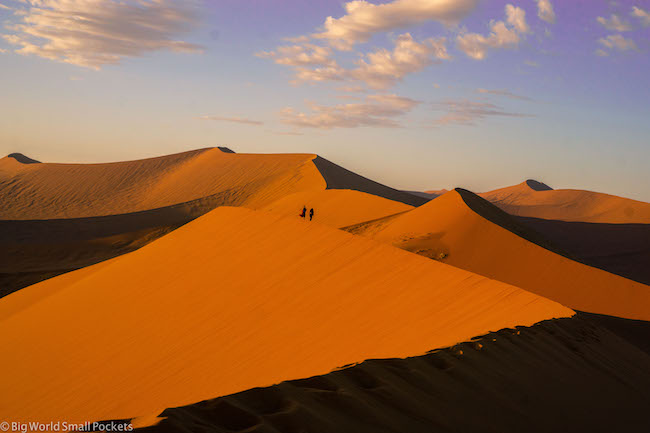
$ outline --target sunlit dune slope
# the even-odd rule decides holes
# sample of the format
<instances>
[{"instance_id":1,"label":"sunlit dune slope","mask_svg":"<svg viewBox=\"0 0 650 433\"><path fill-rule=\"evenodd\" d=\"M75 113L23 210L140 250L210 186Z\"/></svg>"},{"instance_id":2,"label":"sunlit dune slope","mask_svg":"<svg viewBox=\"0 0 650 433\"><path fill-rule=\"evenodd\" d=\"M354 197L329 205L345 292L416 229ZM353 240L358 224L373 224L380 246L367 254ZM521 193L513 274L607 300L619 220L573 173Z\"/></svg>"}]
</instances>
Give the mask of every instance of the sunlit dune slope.
<instances>
[{"instance_id":1,"label":"sunlit dune slope","mask_svg":"<svg viewBox=\"0 0 650 433\"><path fill-rule=\"evenodd\" d=\"M325 189L326 183L311 161L317 156L304 154L234 154L213 148L142 160L102 164L24 164L13 158L7 157L0 160L0 202L4 203L0 211L0 219L35 219L74 218L122 214L159 208L208 197L217 205L228 205L258 207L272 202L289 193L313 189Z\"/></svg>"},{"instance_id":2,"label":"sunlit dune slope","mask_svg":"<svg viewBox=\"0 0 650 433\"><path fill-rule=\"evenodd\" d=\"M369 194L352 190L325 190L296 193L286 196L263 209L289 216L297 216L305 205L307 209L307 219L309 219L309 209L315 209L313 221L337 228L343 227L407 211L414 207L405 204Z\"/></svg>"},{"instance_id":3,"label":"sunlit dune slope","mask_svg":"<svg viewBox=\"0 0 650 433\"><path fill-rule=\"evenodd\" d=\"M347 228L351 232L371 237L375 239L476 273L526 289L578 310L634 319L650 320L650 287L574 261L546 249L481 216L471 209L458 191L452 191L418 208L398 216ZM511 230L518 231L517 223L509 216L474 194L463 191L478 207L482 206L504 225L510 223ZM520 235L530 238L533 242L543 243L543 239L522 230Z\"/></svg>"},{"instance_id":4,"label":"sunlit dune slope","mask_svg":"<svg viewBox=\"0 0 650 433\"><path fill-rule=\"evenodd\" d=\"M650 223L650 204L634 200L591 191L566 189L554 190L539 182L529 180L521 184L492 191L480 195L510 214L522 216L557 220L572 221L610 223Z\"/></svg>"},{"instance_id":5,"label":"sunlit dune slope","mask_svg":"<svg viewBox=\"0 0 650 433\"><path fill-rule=\"evenodd\" d=\"M371 358L406 357L465 340L488 331L519 325L527 326L548 318L572 316L572 311L556 303L523 290L316 223L310 223L262 211L221 207L133 253L37 284L0 299L0 419L81 421L154 415L168 408L283 381L327 373L337 367Z\"/></svg>"}]
</instances>

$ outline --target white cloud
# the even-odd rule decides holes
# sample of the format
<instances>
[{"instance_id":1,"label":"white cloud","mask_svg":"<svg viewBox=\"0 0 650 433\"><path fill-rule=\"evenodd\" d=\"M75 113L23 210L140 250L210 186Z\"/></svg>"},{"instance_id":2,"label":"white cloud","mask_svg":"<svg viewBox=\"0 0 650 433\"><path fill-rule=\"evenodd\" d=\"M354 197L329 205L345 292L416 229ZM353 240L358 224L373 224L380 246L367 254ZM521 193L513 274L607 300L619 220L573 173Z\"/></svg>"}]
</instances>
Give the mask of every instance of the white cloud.
<instances>
[{"instance_id":1,"label":"white cloud","mask_svg":"<svg viewBox=\"0 0 650 433\"><path fill-rule=\"evenodd\" d=\"M304 82L314 82L344 80L346 71L332 58L332 50L328 47L323 47L310 43L298 38L294 38L291 40L301 42L293 45L285 46L281 46L272 51L256 53L257 57L272 59L275 63L291 67L295 70L295 83Z\"/></svg>"},{"instance_id":2,"label":"white cloud","mask_svg":"<svg viewBox=\"0 0 650 433\"><path fill-rule=\"evenodd\" d=\"M631 31L632 29L631 25L627 22L623 20L616 14L612 14L609 19L602 17L597 17L597 21L607 29L609 30L616 31L620 32Z\"/></svg>"},{"instance_id":3,"label":"white cloud","mask_svg":"<svg viewBox=\"0 0 650 433\"><path fill-rule=\"evenodd\" d=\"M11 33L2 35L6 41L20 47L16 52L23 54L32 54L45 58L99 70L105 64L117 64L125 57L136 57L155 50L169 50L177 52L193 53L202 51L200 46L175 39L178 35L190 31L198 22L197 6L194 0L179 2L168 0L22 0L26 7L13 12L20 19L17 24L6 26Z\"/></svg>"},{"instance_id":4,"label":"white cloud","mask_svg":"<svg viewBox=\"0 0 650 433\"><path fill-rule=\"evenodd\" d=\"M407 75L421 70L436 60L449 59L444 38L430 38L421 42L415 41L410 34L406 33L397 37L393 50L381 49L369 53L357 61L355 68L347 69L339 65L332 57L332 48L306 43L279 47L273 51L257 53L258 57L271 59L280 64L293 68L295 75L294 82L353 81L359 81L374 89L384 89L390 87Z\"/></svg>"},{"instance_id":5,"label":"white cloud","mask_svg":"<svg viewBox=\"0 0 650 433\"><path fill-rule=\"evenodd\" d=\"M215 116L210 115L206 116L201 116L200 119L204 120L223 121L242 124L259 126L264 124L263 122L240 117L231 117Z\"/></svg>"},{"instance_id":6,"label":"white cloud","mask_svg":"<svg viewBox=\"0 0 650 433\"><path fill-rule=\"evenodd\" d=\"M643 26L650 26L650 12L649 12L636 6L632 8L632 15L640 19L641 22Z\"/></svg>"},{"instance_id":7,"label":"white cloud","mask_svg":"<svg viewBox=\"0 0 650 433\"><path fill-rule=\"evenodd\" d=\"M420 102L412 99L395 95L368 95L363 103L343 104L332 106L325 106L313 103L308 104L311 112L307 113L299 112L292 108L286 108L280 112L282 122L296 127L328 129L337 128L353 128L366 126L389 127L400 127L399 123L393 118L405 115L417 106Z\"/></svg>"},{"instance_id":8,"label":"white cloud","mask_svg":"<svg viewBox=\"0 0 650 433\"><path fill-rule=\"evenodd\" d=\"M632 50L636 50L637 48L636 44L633 40L624 38L623 36L619 34L610 35L605 38L598 39L598 42L606 48L612 50L625 51ZM596 54L602 55L600 52Z\"/></svg>"},{"instance_id":9,"label":"white cloud","mask_svg":"<svg viewBox=\"0 0 650 433\"><path fill-rule=\"evenodd\" d=\"M340 49L350 49L354 44L368 41L374 34L404 28L429 21L436 21L446 24L455 24L476 7L478 0L396 0L383 4L373 4L363 0L348 1L344 6L346 13L342 18L327 17L322 32L313 35L314 37L327 40L334 46Z\"/></svg>"},{"instance_id":10,"label":"white cloud","mask_svg":"<svg viewBox=\"0 0 650 433\"><path fill-rule=\"evenodd\" d=\"M556 18L553 7L550 0L537 0L538 12L538 17L544 21L552 24L555 23Z\"/></svg>"},{"instance_id":11,"label":"white cloud","mask_svg":"<svg viewBox=\"0 0 650 433\"><path fill-rule=\"evenodd\" d=\"M525 18L525 10L508 4L506 7L506 18L507 24L503 21L491 22L491 33L487 36L475 33L462 33L456 37L457 47L468 56L475 59L480 60L485 58L489 49L506 48L513 48L517 46L521 39L521 35L529 31Z\"/></svg>"},{"instance_id":12,"label":"white cloud","mask_svg":"<svg viewBox=\"0 0 650 433\"><path fill-rule=\"evenodd\" d=\"M488 117L530 117L529 115L504 111L501 107L491 103L473 101L465 99L459 99L455 100L447 100L437 104L435 108L446 112L443 116L437 119L433 123L434 126L443 126L455 124L462 125L471 126L475 125L478 120L482 120Z\"/></svg>"},{"instance_id":13,"label":"white cloud","mask_svg":"<svg viewBox=\"0 0 650 433\"><path fill-rule=\"evenodd\" d=\"M528 101L532 100L529 97L515 94L510 91L506 89L486 89L480 88L475 91L481 94L487 94L507 97L513 99L524 100Z\"/></svg>"},{"instance_id":14,"label":"white cloud","mask_svg":"<svg viewBox=\"0 0 650 433\"><path fill-rule=\"evenodd\" d=\"M440 60L449 58L445 45L446 40L442 38L436 39L431 38L419 43L414 40L410 34L406 33L397 38L393 52L383 49L367 54L367 60L362 59L357 62L358 67L348 72L351 78L362 81L371 88L382 89L388 88L409 74L422 70L436 59Z\"/></svg>"}]
</instances>

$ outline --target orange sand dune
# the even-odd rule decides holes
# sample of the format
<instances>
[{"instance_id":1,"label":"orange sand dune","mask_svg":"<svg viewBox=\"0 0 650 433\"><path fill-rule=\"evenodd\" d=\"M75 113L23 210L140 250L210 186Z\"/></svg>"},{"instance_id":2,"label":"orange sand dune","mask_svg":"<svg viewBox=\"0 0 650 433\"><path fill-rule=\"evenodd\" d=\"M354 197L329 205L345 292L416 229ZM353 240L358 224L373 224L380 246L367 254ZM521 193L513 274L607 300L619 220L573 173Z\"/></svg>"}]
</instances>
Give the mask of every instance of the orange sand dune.
<instances>
[{"instance_id":1,"label":"orange sand dune","mask_svg":"<svg viewBox=\"0 0 650 433\"><path fill-rule=\"evenodd\" d=\"M349 228L351 232L367 236L428 257L441 260L454 266L528 290L578 310L633 319L650 320L650 287L574 261L539 246L523 238L479 215L466 204L464 196L492 209L504 218L513 219L473 193L452 191L420 207L401 215Z\"/></svg>"},{"instance_id":2,"label":"orange sand dune","mask_svg":"<svg viewBox=\"0 0 650 433\"><path fill-rule=\"evenodd\" d=\"M316 223L309 224L271 213L223 206L130 254L35 285L0 299L0 420L82 421L156 415L164 409L287 380L327 373L335 368L371 358L404 357L447 346L486 332L516 325L528 326L548 318L572 316L574 312L556 303L523 290Z\"/></svg>"},{"instance_id":3,"label":"orange sand dune","mask_svg":"<svg viewBox=\"0 0 650 433\"><path fill-rule=\"evenodd\" d=\"M309 210L313 208L315 212L313 221L337 228L343 227L407 211L414 207L405 204L362 192L351 190L325 190L321 191L296 193L286 196L263 209L284 215L297 217L303 206L307 206L307 220L309 220Z\"/></svg>"},{"instance_id":4,"label":"orange sand dune","mask_svg":"<svg viewBox=\"0 0 650 433\"><path fill-rule=\"evenodd\" d=\"M163 207L208 197L219 204L256 207L270 203L289 193L307 190L325 190L326 183L312 162L316 156L303 154L261 155L228 153L216 148L185 152L178 154L142 160L103 164L24 164L11 157L0 158L0 202L4 203L0 211L0 219L33 219L76 218L129 213Z\"/></svg>"},{"instance_id":5,"label":"orange sand dune","mask_svg":"<svg viewBox=\"0 0 650 433\"><path fill-rule=\"evenodd\" d=\"M484 193L480 195L510 214L522 216L567 221L595 222L606 223L650 223L650 204L634 200L591 191L566 189L554 190L543 184L529 179L521 184Z\"/></svg>"}]
</instances>

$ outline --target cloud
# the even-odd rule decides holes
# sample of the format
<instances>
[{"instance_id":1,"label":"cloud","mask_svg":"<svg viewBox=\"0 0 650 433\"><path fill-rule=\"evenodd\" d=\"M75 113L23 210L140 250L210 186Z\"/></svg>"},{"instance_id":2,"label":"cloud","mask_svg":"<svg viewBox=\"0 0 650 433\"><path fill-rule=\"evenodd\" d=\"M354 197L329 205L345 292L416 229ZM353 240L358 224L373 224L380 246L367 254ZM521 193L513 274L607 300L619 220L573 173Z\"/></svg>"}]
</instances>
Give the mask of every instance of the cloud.
<instances>
[{"instance_id":1,"label":"cloud","mask_svg":"<svg viewBox=\"0 0 650 433\"><path fill-rule=\"evenodd\" d=\"M473 101L465 99L458 99L456 100L447 100L434 105L434 108L445 111L444 115L433 122L433 126L443 126L455 124L470 126L474 126L478 120L482 120L488 117L531 117L526 114L509 112L505 111L500 107L491 103Z\"/></svg>"},{"instance_id":2,"label":"cloud","mask_svg":"<svg viewBox=\"0 0 650 433\"><path fill-rule=\"evenodd\" d=\"M380 89L388 88L409 74L420 71L430 64L435 60L450 59L445 46L445 38L435 39L431 38L419 43L414 40L410 34L406 33L397 38L393 52L383 49L367 54L367 60L362 59L357 62L357 68L349 72L349 77L363 82L371 88Z\"/></svg>"},{"instance_id":3,"label":"cloud","mask_svg":"<svg viewBox=\"0 0 650 433\"><path fill-rule=\"evenodd\" d=\"M204 120L223 121L243 124L250 125L254 125L258 126L264 124L264 122L238 117L229 117L215 116L210 115L206 116L201 116L200 119Z\"/></svg>"},{"instance_id":4,"label":"cloud","mask_svg":"<svg viewBox=\"0 0 650 433\"><path fill-rule=\"evenodd\" d=\"M609 19L602 17L597 17L597 21L607 29L610 30L620 32L631 31L632 29L631 25L627 22L623 20L616 14L612 14Z\"/></svg>"},{"instance_id":5,"label":"cloud","mask_svg":"<svg viewBox=\"0 0 650 433\"><path fill-rule=\"evenodd\" d=\"M396 0L383 4L376 5L363 0L348 1L344 6L346 13L342 18L327 17L322 32L314 34L315 38L327 40L331 45L344 50L350 49L354 44L368 41L374 34L404 28L429 21L437 21L448 25L457 23L477 6L478 0Z\"/></svg>"},{"instance_id":6,"label":"cloud","mask_svg":"<svg viewBox=\"0 0 650 433\"><path fill-rule=\"evenodd\" d=\"M1 3L0 4L0 9L7 10L11 10L13 9Z\"/></svg>"},{"instance_id":7,"label":"cloud","mask_svg":"<svg viewBox=\"0 0 650 433\"><path fill-rule=\"evenodd\" d=\"M325 106L312 103L308 104L311 112L307 113L298 112L292 108L286 108L280 112L282 122L296 127L325 129L340 128L352 128L368 126L396 128L401 125L392 118L404 115L421 103L412 99L395 95L368 95L363 103L347 104L341 104L333 106Z\"/></svg>"},{"instance_id":8,"label":"cloud","mask_svg":"<svg viewBox=\"0 0 650 433\"><path fill-rule=\"evenodd\" d=\"M272 51L255 53L257 57L271 59L277 64L292 67L295 73L295 78L294 83L305 82L314 82L344 80L345 76L345 71L332 57L332 50L328 47L323 47L307 42L299 38L292 38L292 41L302 42L293 45L281 46Z\"/></svg>"},{"instance_id":9,"label":"cloud","mask_svg":"<svg viewBox=\"0 0 650 433\"><path fill-rule=\"evenodd\" d=\"M347 69L339 65L332 57L332 49L307 42L288 46L282 46L273 51L256 53L257 57L272 59L275 63L291 67L294 71L295 75L294 83L307 82L340 81L359 81L371 88L378 89L385 89L403 79L406 75L420 71L435 61L449 58L445 44L445 38L430 38L420 42L415 41L409 33L397 36L393 50L381 49L368 53L356 62L356 67Z\"/></svg>"},{"instance_id":10,"label":"cloud","mask_svg":"<svg viewBox=\"0 0 650 433\"><path fill-rule=\"evenodd\" d=\"M491 33L487 36L475 33L462 33L456 37L457 47L468 56L477 60L481 60L485 58L489 49L506 48L512 48L517 46L521 39L521 35L530 31L525 19L525 11L518 7L508 4L505 9L506 13L506 22L502 21L491 22Z\"/></svg>"},{"instance_id":11,"label":"cloud","mask_svg":"<svg viewBox=\"0 0 650 433\"><path fill-rule=\"evenodd\" d=\"M170 50L175 52L194 53L202 51L200 46L175 39L178 35L190 31L198 22L198 13L195 1L176 2L169 0L22 0L26 7L13 12L20 22L6 27L11 33L2 35L6 41L20 47L16 52L22 54L31 54L49 59L94 69L99 69L106 64L118 64L124 57L137 57L154 50Z\"/></svg>"},{"instance_id":12,"label":"cloud","mask_svg":"<svg viewBox=\"0 0 650 433\"><path fill-rule=\"evenodd\" d=\"M484 89L480 88L475 91L481 94L487 94L507 97L513 99L531 101L532 99L528 97L520 95L515 94L505 89Z\"/></svg>"},{"instance_id":13,"label":"cloud","mask_svg":"<svg viewBox=\"0 0 650 433\"><path fill-rule=\"evenodd\" d=\"M632 10L632 15L640 19L643 26L650 26L650 12L647 11L638 7L633 7Z\"/></svg>"},{"instance_id":14,"label":"cloud","mask_svg":"<svg viewBox=\"0 0 650 433\"><path fill-rule=\"evenodd\" d=\"M551 24L555 23L556 18L553 7L550 0L537 0L538 12L538 17L543 20Z\"/></svg>"},{"instance_id":15,"label":"cloud","mask_svg":"<svg viewBox=\"0 0 650 433\"><path fill-rule=\"evenodd\" d=\"M633 50L637 50L636 43L632 40L626 38L619 34L610 35L605 38L601 38L597 41L604 47L611 50L624 51ZM597 52L598 55L607 55L607 53L601 49L599 50L603 52Z\"/></svg>"}]
</instances>

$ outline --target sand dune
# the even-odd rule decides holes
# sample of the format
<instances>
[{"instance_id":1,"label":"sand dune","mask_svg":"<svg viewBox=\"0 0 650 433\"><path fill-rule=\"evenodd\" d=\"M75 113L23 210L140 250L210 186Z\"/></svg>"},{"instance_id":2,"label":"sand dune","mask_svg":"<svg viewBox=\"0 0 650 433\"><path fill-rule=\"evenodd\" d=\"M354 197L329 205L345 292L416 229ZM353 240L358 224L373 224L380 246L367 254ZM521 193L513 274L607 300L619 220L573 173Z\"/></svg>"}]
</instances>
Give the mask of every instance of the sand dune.
<instances>
[{"instance_id":1,"label":"sand dune","mask_svg":"<svg viewBox=\"0 0 650 433\"><path fill-rule=\"evenodd\" d=\"M529 180L521 184L492 191L480 195L505 211L513 215L567 221L595 222L604 223L650 223L650 204L634 200L591 191L566 189L554 190L542 183L533 180Z\"/></svg>"},{"instance_id":2,"label":"sand dune","mask_svg":"<svg viewBox=\"0 0 650 433\"><path fill-rule=\"evenodd\" d=\"M150 159L104 164L23 164L8 156L0 160L0 200L4 205L0 210L0 219L32 219L79 218L129 213L165 207L210 196L219 198L218 204L257 207L270 203L287 194L306 190L325 189L326 183L311 161L317 156L303 154L261 155L229 153L216 148L204 149Z\"/></svg>"},{"instance_id":3,"label":"sand dune","mask_svg":"<svg viewBox=\"0 0 650 433\"><path fill-rule=\"evenodd\" d=\"M411 356L455 343L492 330L535 323L548 318L572 316L572 311L535 294L319 224L310 224L266 212L222 206L135 252L34 285L0 300L0 414L0 419L25 420L78 420L118 419L157 414L164 409L292 379L328 373L334 368L368 359Z\"/></svg>"},{"instance_id":4,"label":"sand dune","mask_svg":"<svg viewBox=\"0 0 650 433\"><path fill-rule=\"evenodd\" d=\"M307 211L313 208L315 212L313 221L334 227L339 228L407 211L414 207L405 204L369 194L352 190L326 190L314 192L304 192L287 195L263 209L284 215L296 217L303 206L307 206Z\"/></svg>"},{"instance_id":5,"label":"sand dune","mask_svg":"<svg viewBox=\"0 0 650 433\"><path fill-rule=\"evenodd\" d=\"M327 189L350 189L374 195L413 206L419 206L427 202L429 199L394 189L359 175L333 163L319 156L313 160L314 164L322 175L327 184Z\"/></svg>"},{"instance_id":6,"label":"sand dune","mask_svg":"<svg viewBox=\"0 0 650 433\"><path fill-rule=\"evenodd\" d=\"M368 236L380 241L501 281L523 288L578 310L633 319L650 320L650 287L574 261L541 247L533 242L544 243L536 233L528 233L512 218L472 193L460 189L435 199L425 205L400 215L348 228L353 233ZM491 220L479 215L474 209L478 209ZM471 201L472 209L468 205L467 200ZM507 229L491 221L496 221Z\"/></svg>"},{"instance_id":7,"label":"sand dune","mask_svg":"<svg viewBox=\"0 0 650 433\"><path fill-rule=\"evenodd\" d=\"M650 224L621 224L571 222L525 217L516 217L522 224L531 228L582 262L650 286Z\"/></svg>"},{"instance_id":8,"label":"sand dune","mask_svg":"<svg viewBox=\"0 0 650 433\"><path fill-rule=\"evenodd\" d=\"M543 322L530 328L508 329L486 335L469 342L414 358L373 360L325 375L302 380L285 382L269 388L260 388L184 407L167 409L162 415L167 419L143 432L168 432L206 431L225 433L234 431L323 433L330 432L350 433L403 432L413 433L452 432L516 433L527 432L595 432L647 431L650 424L646 413L650 398L650 357L609 332L577 317Z\"/></svg>"}]
</instances>

